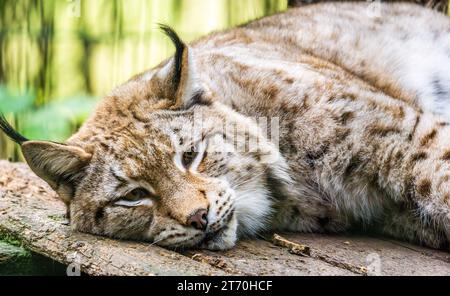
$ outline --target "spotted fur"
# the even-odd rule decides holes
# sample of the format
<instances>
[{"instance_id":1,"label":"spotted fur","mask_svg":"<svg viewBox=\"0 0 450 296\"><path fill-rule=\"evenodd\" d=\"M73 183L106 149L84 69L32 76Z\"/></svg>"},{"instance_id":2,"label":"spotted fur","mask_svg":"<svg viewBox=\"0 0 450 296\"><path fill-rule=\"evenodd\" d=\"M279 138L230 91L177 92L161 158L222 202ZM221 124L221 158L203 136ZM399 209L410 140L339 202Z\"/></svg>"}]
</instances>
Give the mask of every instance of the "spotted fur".
<instances>
[{"instance_id":1,"label":"spotted fur","mask_svg":"<svg viewBox=\"0 0 450 296\"><path fill-rule=\"evenodd\" d=\"M240 236L256 234L261 231L284 230L307 232L338 232L360 225L399 238L438 248L448 248L450 233L450 104L450 22L447 17L411 4L380 4L379 15L367 14L369 3L325 3L293 9L226 31L214 33L188 45L184 44L171 29L163 27L178 47L175 56L118 87L101 102L89 120L65 144L25 141L21 146L30 167L62 196L70 209L72 227L80 231L120 238L147 240L168 247L203 247L211 249L231 248ZM279 119L279 138L272 138L256 123L258 117ZM145 202L123 201L135 188L144 188L148 194ZM199 210L206 210L207 227L199 230L191 221ZM254 151L245 148L248 141L260 143ZM195 154L184 154L193 147L203 147ZM193 158L194 168L185 165L187 156Z\"/></svg>"}]
</instances>

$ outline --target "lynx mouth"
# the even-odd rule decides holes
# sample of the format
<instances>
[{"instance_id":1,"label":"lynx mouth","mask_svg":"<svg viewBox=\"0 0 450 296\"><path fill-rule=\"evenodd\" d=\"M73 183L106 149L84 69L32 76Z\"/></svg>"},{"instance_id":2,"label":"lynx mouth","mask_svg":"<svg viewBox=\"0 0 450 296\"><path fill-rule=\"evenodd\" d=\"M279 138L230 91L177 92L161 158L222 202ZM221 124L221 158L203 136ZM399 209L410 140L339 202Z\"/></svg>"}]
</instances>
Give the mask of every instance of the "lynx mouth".
<instances>
[{"instance_id":1,"label":"lynx mouth","mask_svg":"<svg viewBox=\"0 0 450 296\"><path fill-rule=\"evenodd\" d=\"M222 235L227 226L225 224L225 226L215 231L206 233L206 234L203 239L200 243L205 243L209 241L215 240L217 238L221 235Z\"/></svg>"},{"instance_id":2,"label":"lynx mouth","mask_svg":"<svg viewBox=\"0 0 450 296\"><path fill-rule=\"evenodd\" d=\"M208 232L206 232L203 238L198 244L198 246L205 245L209 243L215 243L219 242L223 240L229 235L230 227L232 220L235 215L235 214L234 210L231 210L227 216L223 218L223 226L217 229L212 230Z\"/></svg>"},{"instance_id":3,"label":"lynx mouth","mask_svg":"<svg viewBox=\"0 0 450 296\"><path fill-rule=\"evenodd\" d=\"M197 245L197 247L199 247L206 244L220 240L220 239L224 234L225 229L226 231L227 225L224 226L224 227L216 231L207 233L204 237Z\"/></svg>"}]
</instances>

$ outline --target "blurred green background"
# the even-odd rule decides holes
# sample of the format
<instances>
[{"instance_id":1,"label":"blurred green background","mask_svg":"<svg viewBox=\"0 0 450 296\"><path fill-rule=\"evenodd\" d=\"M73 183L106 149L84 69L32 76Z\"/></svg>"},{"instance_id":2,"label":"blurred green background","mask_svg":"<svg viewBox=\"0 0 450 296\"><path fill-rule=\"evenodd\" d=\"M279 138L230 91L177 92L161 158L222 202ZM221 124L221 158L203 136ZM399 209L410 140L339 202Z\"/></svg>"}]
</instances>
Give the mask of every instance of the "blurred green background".
<instances>
[{"instance_id":1,"label":"blurred green background","mask_svg":"<svg viewBox=\"0 0 450 296\"><path fill-rule=\"evenodd\" d=\"M185 41L190 41L212 31L227 28L269 14L286 9L288 0L16 0L0 0L0 109L17 129L27 137L35 139L62 141L75 132L93 109L98 99L132 76L154 66L174 52L169 40L157 29L157 22L171 25ZM17 146L0 134L0 159L21 160Z\"/></svg>"}]
</instances>

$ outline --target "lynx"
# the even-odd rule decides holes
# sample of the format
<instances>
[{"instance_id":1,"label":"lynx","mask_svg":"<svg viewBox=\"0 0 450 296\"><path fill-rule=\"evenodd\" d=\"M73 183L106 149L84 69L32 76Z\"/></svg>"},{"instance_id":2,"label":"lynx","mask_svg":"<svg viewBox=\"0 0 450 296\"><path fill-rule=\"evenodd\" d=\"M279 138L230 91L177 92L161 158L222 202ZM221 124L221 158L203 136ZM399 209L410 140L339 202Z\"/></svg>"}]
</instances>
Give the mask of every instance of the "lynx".
<instances>
[{"instance_id":1,"label":"lynx","mask_svg":"<svg viewBox=\"0 0 450 296\"><path fill-rule=\"evenodd\" d=\"M175 55L152 69L129 80L103 99L79 131L63 143L29 140L18 133L2 117L0 128L18 143L30 168L53 188L67 206L72 228L78 231L124 239L148 241L169 248L205 248L215 250L232 248L240 237L276 230L303 232L342 232L356 227L436 248L450 248L450 21L447 17L415 5L402 3L380 4L376 14L372 14L368 3L324 3L293 9L228 30L211 34L187 45L167 26L160 27L175 44Z\"/></svg>"}]
</instances>

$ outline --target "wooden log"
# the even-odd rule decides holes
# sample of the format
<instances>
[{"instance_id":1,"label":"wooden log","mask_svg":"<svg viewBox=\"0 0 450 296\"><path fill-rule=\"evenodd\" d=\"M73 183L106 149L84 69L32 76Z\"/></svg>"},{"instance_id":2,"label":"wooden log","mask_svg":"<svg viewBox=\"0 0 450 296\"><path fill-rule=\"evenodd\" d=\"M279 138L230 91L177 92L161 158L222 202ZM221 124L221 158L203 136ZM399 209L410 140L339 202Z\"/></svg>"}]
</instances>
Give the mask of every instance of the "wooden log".
<instances>
[{"instance_id":1,"label":"wooden log","mask_svg":"<svg viewBox=\"0 0 450 296\"><path fill-rule=\"evenodd\" d=\"M339 235L284 234L273 239L241 240L235 248L221 252L202 250L189 250L181 253L172 251L147 243L115 240L72 231L63 218L65 207L56 197L54 192L41 180L34 175L25 164L15 164L0 160L0 237L5 236L16 240L25 248L53 259L65 265L70 275L84 273L92 275L357 275L372 274L370 260L380 258L382 275L414 274L441 275L450 275L450 253L413 246L406 243L377 238Z\"/></svg>"},{"instance_id":2,"label":"wooden log","mask_svg":"<svg viewBox=\"0 0 450 296\"><path fill-rule=\"evenodd\" d=\"M12 164L0 160L0 232L16 238L27 248L76 269L78 265L81 271L93 275L217 275L226 274L222 270L212 267L208 264L194 261L180 254L155 246L143 243L121 241L73 232L65 223L63 216L65 209L63 204L55 198L55 194L44 182L39 179L23 164Z\"/></svg>"},{"instance_id":3,"label":"wooden log","mask_svg":"<svg viewBox=\"0 0 450 296\"><path fill-rule=\"evenodd\" d=\"M291 242L309 246L311 257L327 262L332 265L346 269L358 274L369 275L450 275L450 252L433 250L385 238L332 235L296 234L289 234L288 238Z\"/></svg>"}]
</instances>

